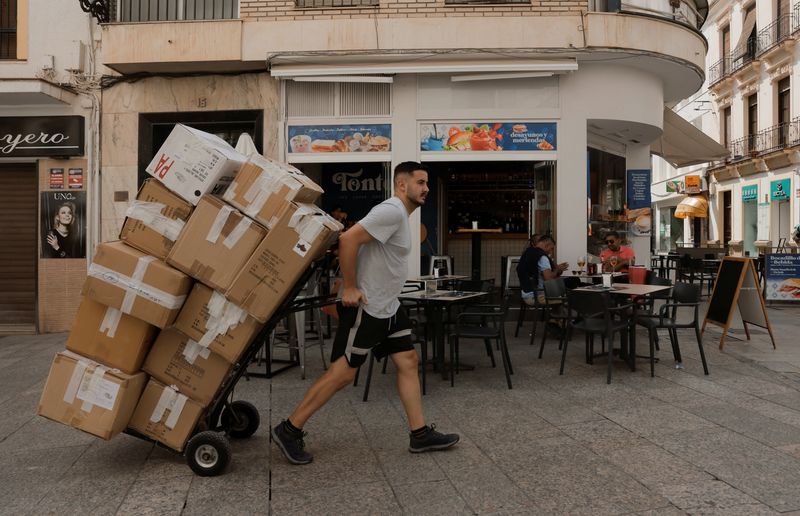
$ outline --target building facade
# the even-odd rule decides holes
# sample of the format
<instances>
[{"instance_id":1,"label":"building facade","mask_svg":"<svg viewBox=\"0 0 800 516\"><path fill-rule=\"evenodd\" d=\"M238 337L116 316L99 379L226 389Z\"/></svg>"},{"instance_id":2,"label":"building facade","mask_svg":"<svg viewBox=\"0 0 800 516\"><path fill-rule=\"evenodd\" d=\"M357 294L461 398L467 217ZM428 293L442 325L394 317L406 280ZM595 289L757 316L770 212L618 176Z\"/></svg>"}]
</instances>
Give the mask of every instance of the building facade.
<instances>
[{"instance_id":1,"label":"building facade","mask_svg":"<svg viewBox=\"0 0 800 516\"><path fill-rule=\"evenodd\" d=\"M71 3L30 0L11 0L0 3L0 194L0 241L0 334L62 331L70 326L75 314L87 265L87 253L91 239L97 240L99 206L92 194L92 186L98 182L97 116L99 112L99 85L95 83L93 29L97 29L92 18Z\"/></svg>"}]
</instances>

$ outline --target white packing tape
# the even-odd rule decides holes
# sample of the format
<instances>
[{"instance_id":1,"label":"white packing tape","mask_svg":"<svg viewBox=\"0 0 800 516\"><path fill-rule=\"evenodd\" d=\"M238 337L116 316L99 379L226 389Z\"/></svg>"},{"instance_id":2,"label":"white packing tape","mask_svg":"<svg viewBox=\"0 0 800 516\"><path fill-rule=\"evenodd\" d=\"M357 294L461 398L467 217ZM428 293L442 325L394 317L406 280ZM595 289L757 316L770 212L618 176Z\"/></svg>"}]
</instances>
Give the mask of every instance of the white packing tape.
<instances>
[{"instance_id":1,"label":"white packing tape","mask_svg":"<svg viewBox=\"0 0 800 516\"><path fill-rule=\"evenodd\" d=\"M184 407L186 403L188 398L184 394L177 393L177 395L169 408L170 414L165 422L165 426L170 430L174 429L177 424Z\"/></svg>"},{"instance_id":2,"label":"white packing tape","mask_svg":"<svg viewBox=\"0 0 800 516\"><path fill-rule=\"evenodd\" d=\"M209 313L209 316L213 318L221 317L224 312L227 301L223 295L216 291L212 291L212 295L206 305Z\"/></svg>"},{"instance_id":3,"label":"white packing tape","mask_svg":"<svg viewBox=\"0 0 800 516\"><path fill-rule=\"evenodd\" d=\"M167 428L171 430L176 426L187 400L186 396L180 393L173 387L167 385L163 390L155 407L150 417L150 422L157 423L161 422L166 411L169 410L169 415L164 423Z\"/></svg>"},{"instance_id":4,"label":"white packing tape","mask_svg":"<svg viewBox=\"0 0 800 516\"><path fill-rule=\"evenodd\" d=\"M223 242L223 244L226 248L231 249L235 246L242 237L251 226L251 220L243 215L239 222L225 239Z\"/></svg>"},{"instance_id":5,"label":"white packing tape","mask_svg":"<svg viewBox=\"0 0 800 516\"><path fill-rule=\"evenodd\" d=\"M190 339L188 339L184 347L183 355L187 363L194 364L198 356L204 359L208 359L210 355L210 351L208 348L200 346L198 343Z\"/></svg>"},{"instance_id":6,"label":"white packing tape","mask_svg":"<svg viewBox=\"0 0 800 516\"><path fill-rule=\"evenodd\" d=\"M209 316L206 326L206 331L197 344L206 349L214 340L219 335L225 334L247 318L247 312L243 309L233 303L228 301L218 292L214 291L207 305Z\"/></svg>"},{"instance_id":7,"label":"white packing tape","mask_svg":"<svg viewBox=\"0 0 800 516\"><path fill-rule=\"evenodd\" d=\"M220 209L206 236L206 240L212 243L216 243L221 234L221 233L228 218L234 209L224 204Z\"/></svg>"},{"instance_id":8,"label":"white packing tape","mask_svg":"<svg viewBox=\"0 0 800 516\"><path fill-rule=\"evenodd\" d=\"M253 201L251 202L245 210L245 214L251 217L255 217L263 208L267 201L271 195L271 193L265 190L259 190Z\"/></svg>"},{"instance_id":9,"label":"white packing tape","mask_svg":"<svg viewBox=\"0 0 800 516\"><path fill-rule=\"evenodd\" d=\"M132 282L142 283L146 271L149 264L156 260L156 258L152 256L146 255L139 258L131 278ZM124 313L130 313L132 309L136 296L136 293L127 289L120 310Z\"/></svg>"},{"instance_id":10,"label":"white packing tape","mask_svg":"<svg viewBox=\"0 0 800 516\"><path fill-rule=\"evenodd\" d=\"M112 307L107 307L105 313L104 317L100 324L99 331L106 334L110 338L114 338L119 324L123 315L121 311Z\"/></svg>"},{"instance_id":11,"label":"white packing tape","mask_svg":"<svg viewBox=\"0 0 800 516\"><path fill-rule=\"evenodd\" d=\"M66 389L63 399L66 403L71 404L74 402L77 392L84 374L89 365L88 361L82 360L78 360L74 366L73 373Z\"/></svg>"},{"instance_id":12,"label":"white packing tape","mask_svg":"<svg viewBox=\"0 0 800 516\"><path fill-rule=\"evenodd\" d=\"M171 241L176 241L185 224L184 220L170 218L162 214L162 210L167 206L162 203L139 201L138 200L133 202L126 212L126 216L140 221L146 226Z\"/></svg>"},{"instance_id":13,"label":"white packing tape","mask_svg":"<svg viewBox=\"0 0 800 516\"><path fill-rule=\"evenodd\" d=\"M84 379L81 383L80 390L78 397L83 400L81 407L82 412L90 412L94 404L96 404L96 400L100 391L104 376L107 369L101 365L97 365L92 375L88 378L84 377Z\"/></svg>"},{"instance_id":14,"label":"white packing tape","mask_svg":"<svg viewBox=\"0 0 800 516\"><path fill-rule=\"evenodd\" d=\"M91 264L88 270L87 275L123 289L126 291L126 299L129 293L143 298L171 310L179 308L182 306L186 296L176 296L163 291L153 286L145 284L141 281L112 270L95 262ZM123 309L123 313L129 313Z\"/></svg>"}]
</instances>

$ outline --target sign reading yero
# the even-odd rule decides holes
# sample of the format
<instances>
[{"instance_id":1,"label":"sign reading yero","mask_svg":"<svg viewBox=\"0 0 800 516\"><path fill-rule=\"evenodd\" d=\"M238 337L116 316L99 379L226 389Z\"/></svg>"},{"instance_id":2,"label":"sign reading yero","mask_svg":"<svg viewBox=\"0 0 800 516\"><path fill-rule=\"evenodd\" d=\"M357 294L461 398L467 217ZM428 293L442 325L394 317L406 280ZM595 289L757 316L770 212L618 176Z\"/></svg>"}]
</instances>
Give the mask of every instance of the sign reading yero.
<instances>
[{"instance_id":1,"label":"sign reading yero","mask_svg":"<svg viewBox=\"0 0 800 516\"><path fill-rule=\"evenodd\" d=\"M84 116L42 116L40 117L0 117L0 157L33 157L52 156L56 157L79 156L84 155Z\"/></svg>"}]
</instances>

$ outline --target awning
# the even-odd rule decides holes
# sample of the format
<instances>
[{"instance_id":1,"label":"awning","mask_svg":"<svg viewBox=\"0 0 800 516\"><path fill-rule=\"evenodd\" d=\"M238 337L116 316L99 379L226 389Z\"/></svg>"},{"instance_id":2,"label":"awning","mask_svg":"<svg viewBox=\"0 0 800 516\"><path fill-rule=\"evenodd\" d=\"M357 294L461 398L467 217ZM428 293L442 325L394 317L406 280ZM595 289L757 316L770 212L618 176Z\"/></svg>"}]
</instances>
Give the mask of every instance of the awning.
<instances>
[{"instance_id":1,"label":"awning","mask_svg":"<svg viewBox=\"0 0 800 516\"><path fill-rule=\"evenodd\" d=\"M736 46L733 49L734 52L738 52L739 55L733 57L738 57L746 52L746 43L753 31L756 25L756 13L755 9L751 9L747 14L743 24L741 34Z\"/></svg>"},{"instance_id":2,"label":"awning","mask_svg":"<svg viewBox=\"0 0 800 516\"><path fill-rule=\"evenodd\" d=\"M690 196L681 201L676 208L674 216L681 219L689 217L695 217L704 218L708 217L708 202L705 197L699 196Z\"/></svg>"},{"instance_id":3,"label":"awning","mask_svg":"<svg viewBox=\"0 0 800 516\"><path fill-rule=\"evenodd\" d=\"M677 168L719 160L729 156L731 152L667 107L663 115L663 131L661 136L651 144L651 152L660 156Z\"/></svg>"}]
</instances>

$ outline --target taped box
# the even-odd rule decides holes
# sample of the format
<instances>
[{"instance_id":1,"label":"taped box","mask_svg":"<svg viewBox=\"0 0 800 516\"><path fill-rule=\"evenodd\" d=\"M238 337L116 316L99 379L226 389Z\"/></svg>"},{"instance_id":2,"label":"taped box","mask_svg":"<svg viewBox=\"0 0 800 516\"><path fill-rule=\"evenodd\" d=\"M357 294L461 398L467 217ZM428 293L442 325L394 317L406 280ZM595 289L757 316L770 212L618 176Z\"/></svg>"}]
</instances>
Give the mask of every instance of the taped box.
<instances>
[{"instance_id":1,"label":"taped box","mask_svg":"<svg viewBox=\"0 0 800 516\"><path fill-rule=\"evenodd\" d=\"M181 124L177 124L146 169L147 173L159 180L169 189L193 205L197 204L202 196L207 193L216 194L224 193L239 169L248 160L245 156L235 151L227 142L216 136Z\"/></svg>"},{"instance_id":2,"label":"taped box","mask_svg":"<svg viewBox=\"0 0 800 516\"><path fill-rule=\"evenodd\" d=\"M123 314L120 310L100 304L88 298L83 298L66 344L68 350L89 358L109 367L118 369L131 375L138 372L158 331L156 327L134 317Z\"/></svg>"},{"instance_id":3,"label":"taped box","mask_svg":"<svg viewBox=\"0 0 800 516\"><path fill-rule=\"evenodd\" d=\"M62 351L55 356L38 408L38 414L49 419L60 422L107 440L119 433L127 426L147 381L147 375L141 372L131 375L114 370L69 351Z\"/></svg>"},{"instance_id":4,"label":"taped box","mask_svg":"<svg viewBox=\"0 0 800 516\"><path fill-rule=\"evenodd\" d=\"M164 186L154 179L149 178L144 183L138 193L136 199L127 210L124 224L119 237L125 243L160 259L165 259L178 237L191 213L193 208L191 204L171 192Z\"/></svg>"},{"instance_id":5,"label":"taped box","mask_svg":"<svg viewBox=\"0 0 800 516\"><path fill-rule=\"evenodd\" d=\"M164 444L173 450L182 451L193 431L203 411L203 407L180 392L173 386L166 386L150 378L138 403L128 426L132 429L155 440Z\"/></svg>"},{"instance_id":6,"label":"taped box","mask_svg":"<svg viewBox=\"0 0 800 516\"><path fill-rule=\"evenodd\" d=\"M175 328L198 343L202 347L206 347L232 364L236 362L257 332L263 326L244 310L229 301L221 294L199 283L195 284L175 322Z\"/></svg>"},{"instance_id":7,"label":"taped box","mask_svg":"<svg viewBox=\"0 0 800 516\"><path fill-rule=\"evenodd\" d=\"M179 390L205 407L210 403L231 368L231 364L220 356L201 346L175 329L168 329L160 333L145 360L143 370L165 385L176 385Z\"/></svg>"},{"instance_id":8,"label":"taped box","mask_svg":"<svg viewBox=\"0 0 800 516\"><path fill-rule=\"evenodd\" d=\"M152 256L147 255L119 241L98 244L93 262L89 267L83 290L84 295L102 304L116 308L127 314L161 328L171 325L180 309L192 285L192 279L188 276Z\"/></svg>"},{"instance_id":9,"label":"taped box","mask_svg":"<svg viewBox=\"0 0 800 516\"><path fill-rule=\"evenodd\" d=\"M257 154L251 154L238 173L223 197L228 202L250 217L270 228L275 224L283 208L288 202L305 203L314 203L323 193L323 189L293 166L273 161Z\"/></svg>"},{"instance_id":10,"label":"taped box","mask_svg":"<svg viewBox=\"0 0 800 516\"><path fill-rule=\"evenodd\" d=\"M167 258L168 263L214 289L224 291L230 286L238 271L250 257L267 232L265 228L246 217L217 197L207 195L201 199Z\"/></svg>"},{"instance_id":11,"label":"taped box","mask_svg":"<svg viewBox=\"0 0 800 516\"><path fill-rule=\"evenodd\" d=\"M277 223L269 232L240 272L226 294L227 298L243 308L260 322L266 322L278 307L306 268L335 242L342 228L341 224L314 205L289 203L285 207Z\"/></svg>"}]
</instances>

